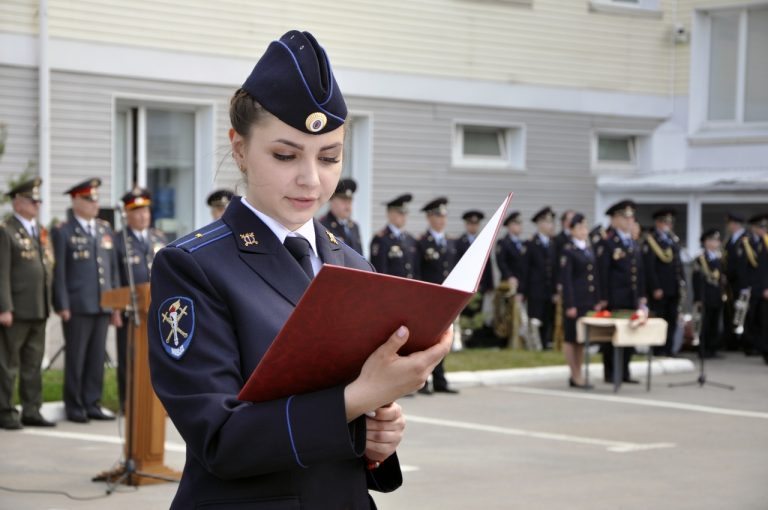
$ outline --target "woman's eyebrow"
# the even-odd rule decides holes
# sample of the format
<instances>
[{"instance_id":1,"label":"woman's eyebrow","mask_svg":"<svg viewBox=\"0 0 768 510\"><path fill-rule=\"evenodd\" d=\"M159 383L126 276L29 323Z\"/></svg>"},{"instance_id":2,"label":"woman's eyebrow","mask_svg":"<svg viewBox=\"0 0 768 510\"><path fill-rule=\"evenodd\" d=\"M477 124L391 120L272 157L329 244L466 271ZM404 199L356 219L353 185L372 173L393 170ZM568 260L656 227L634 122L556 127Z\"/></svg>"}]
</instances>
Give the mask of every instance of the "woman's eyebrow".
<instances>
[{"instance_id":1,"label":"woman's eyebrow","mask_svg":"<svg viewBox=\"0 0 768 510\"><path fill-rule=\"evenodd\" d=\"M342 144L338 142L327 146L325 146L320 148L320 152L336 148L342 145Z\"/></svg>"},{"instance_id":2,"label":"woman's eyebrow","mask_svg":"<svg viewBox=\"0 0 768 510\"><path fill-rule=\"evenodd\" d=\"M280 143L293 147L300 150L304 150L304 146L294 142L288 140L282 139L278 139L273 141L273 142Z\"/></svg>"}]
</instances>

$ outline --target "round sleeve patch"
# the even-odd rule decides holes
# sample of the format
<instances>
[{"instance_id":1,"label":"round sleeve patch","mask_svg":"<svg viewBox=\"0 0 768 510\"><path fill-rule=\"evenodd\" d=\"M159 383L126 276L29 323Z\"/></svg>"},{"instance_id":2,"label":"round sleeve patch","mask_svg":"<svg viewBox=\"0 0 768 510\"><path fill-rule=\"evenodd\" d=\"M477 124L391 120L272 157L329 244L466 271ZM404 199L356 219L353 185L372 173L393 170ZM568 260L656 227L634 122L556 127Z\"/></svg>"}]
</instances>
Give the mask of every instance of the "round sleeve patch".
<instances>
[{"instance_id":1,"label":"round sleeve patch","mask_svg":"<svg viewBox=\"0 0 768 510\"><path fill-rule=\"evenodd\" d=\"M193 338L195 326L194 307L193 301L187 297L173 297L165 300L158 309L158 315L160 338L164 349L169 356L178 360L187 352Z\"/></svg>"}]
</instances>

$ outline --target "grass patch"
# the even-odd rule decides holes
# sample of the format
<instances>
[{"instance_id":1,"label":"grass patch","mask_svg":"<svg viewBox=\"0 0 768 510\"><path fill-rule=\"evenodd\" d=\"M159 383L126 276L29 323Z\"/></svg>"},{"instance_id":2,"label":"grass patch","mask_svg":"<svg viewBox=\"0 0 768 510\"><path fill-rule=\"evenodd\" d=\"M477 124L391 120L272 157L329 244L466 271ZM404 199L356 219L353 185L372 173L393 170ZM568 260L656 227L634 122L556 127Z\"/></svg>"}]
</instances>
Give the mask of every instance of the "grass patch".
<instances>
[{"instance_id":1,"label":"grass patch","mask_svg":"<svg viewBox=\"0 0 768 510\"><path fill-rule=\"evenodd\" d=\"M43 402L61 401L63 398L63 370L48 370L43 372ZM106 368L104 375L104 382L101 405L115 412L119 409L116 369L112 368ZM18 391L16 390L14 396L14 404L19 405Z\"/></svg>"},{"instance_id":2,"label":"grass patch","mask_svg":"<svg viewBox=\"0 0 768 510\"><path fill-rule=\"evenodd\" d=\"M521 368L562 365L566 364L563 352L545 351L530 351L506 349L474 348L460 351L449 354L445 361L445 369L450 372ZM591 360L595 359L594 355Z\"/></svg>"}]
</instances>

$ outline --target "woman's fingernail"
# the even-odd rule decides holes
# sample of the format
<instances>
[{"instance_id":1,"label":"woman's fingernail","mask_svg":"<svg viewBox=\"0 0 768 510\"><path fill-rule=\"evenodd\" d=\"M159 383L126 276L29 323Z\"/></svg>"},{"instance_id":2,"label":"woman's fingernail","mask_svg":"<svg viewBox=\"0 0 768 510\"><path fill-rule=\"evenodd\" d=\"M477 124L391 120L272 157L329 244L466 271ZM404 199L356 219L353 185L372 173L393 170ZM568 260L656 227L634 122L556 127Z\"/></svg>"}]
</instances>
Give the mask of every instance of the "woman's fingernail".
<instances>
[{"instance_id":1,"label":"woman's fingernail","mask_svg":"<svg viewBox=\"0 0 768 510\"><path fill-rule=\"evenodd\" d=\"M405 336L407 332L407 328L404 326L400 326L398 330L397 331L397 336L401 338Z\"/></svg>"},{"instance_id":2,"label":"woman's fingernail","mask_svg":"<svg viewBox=\"0 0 768 510\"><path fill-rule=\"evenodd\" d=\"M368 417L373 418L376 416L376 412L374 411L369 411L364 414Z\"/></svg>"}]
</instances>

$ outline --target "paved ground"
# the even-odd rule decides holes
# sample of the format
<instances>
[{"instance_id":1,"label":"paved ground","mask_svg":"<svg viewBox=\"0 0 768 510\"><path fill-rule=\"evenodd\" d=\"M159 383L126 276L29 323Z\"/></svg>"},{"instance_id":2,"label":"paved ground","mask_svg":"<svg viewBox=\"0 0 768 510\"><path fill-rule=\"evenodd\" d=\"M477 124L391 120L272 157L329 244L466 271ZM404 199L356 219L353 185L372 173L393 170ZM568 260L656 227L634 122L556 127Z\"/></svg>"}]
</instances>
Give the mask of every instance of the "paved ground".
<instances>
[{"instance_id":1,"label":"paved ground","mask_svg":"<svg viewBox=\"0 0 768 510\"><path fill-rule=\"evenodd\" d=\"M402 400L409 419L407 437L399 451L405 470L405 486L391 495L374 495L380 509L539 509L543 510L624 509L766 510L768 504L768 369L761 359L732 354L726 359L709 363L708 379L736 385L733 392L709 386L668 388L669 382L694 380L692 373L657 376L651 394L636 386L625 386L616 397L605 384L588 393L569 390L558 380L525 385L464 388L459 396L440 395ZM104 484L89 482L91 476L115 463L121 453L116 423L77 425L64 422L53 431L0 432L0 486L18 489L66 491L74 496L102 498L91 501L75 501L58 494L23 493L0 490L0 510L97 509L166 509L174 491L173 485L145 486L137 490L124 487L104 498ZM176 432L169 426L166 464L181 468L184 448Z\"/></svg>"}]
</instances>

